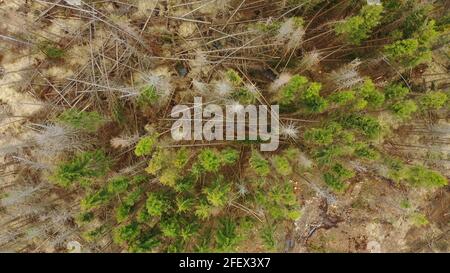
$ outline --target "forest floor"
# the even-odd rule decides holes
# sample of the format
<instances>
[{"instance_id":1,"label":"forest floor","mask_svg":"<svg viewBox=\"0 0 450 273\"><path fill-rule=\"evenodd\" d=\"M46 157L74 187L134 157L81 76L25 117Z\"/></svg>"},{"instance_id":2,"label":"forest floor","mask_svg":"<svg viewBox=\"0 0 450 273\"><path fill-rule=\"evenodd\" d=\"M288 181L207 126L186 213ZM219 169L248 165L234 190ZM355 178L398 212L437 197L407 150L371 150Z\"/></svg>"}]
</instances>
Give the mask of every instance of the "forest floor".
<instances>
[{"instance_id":1,"label":"forest floor","mask_svg":"<svg viewBox=\"0 0 450 273\"><path fill-rule=\"evenodd\" d=\"M450 214L448 208L450 201L450 190L448 186L437 190L417 189L407 188L378 176L375 171L361 166L361 171L352 179L349 189L343 194L327 196L320 194L315 182L321 173L312 173L293 181L297 188L296 192L302 205L302 217L290 229L285 238L285 252L424 252L449 251L450 239ZM16 202L21 205L0 209L0 251L65 252L77 242L81 243L81 251L114 251L118 250L108 240L95 244L85 242L70 215L78 208L79 198L76 191L62 191L37 175L29 174L27 183L32 186L39 186L32 200L9 200L7 192L23 179L21 166L10 164L12 158L0 157L0 196L3 201ZM27 81L26 74L13 72L26 70L41 60L28 56L27 49L13 52L0 52L0 68L9 72L0 78L0 109L8 109L10 116L2 120L0 127L0 147L5 146L18 145L33 132L23 125L28 122L25 117L42 115L43 103L29 92L23 92L20 87L12 84ZM405 147L397 152L409 158L410 162L421 163L428 160L448 177L450 173L450 161L446 159L434 158L429 155L437 151L450 153L450 118L444 110L435 116L418 119L396 129L398 133L391 141L396 143L395 147ZM431 83L442 78L426 77L427 73L434 75L447 72L445 68L449 66L444 59L438 59L445 63L434 63L417 79L418 83ZM18 221L20 214L36 208L45 208L40 224L29 227L27 223L28 219ZM10 9L13 1L0 1L0 18L5 18L3 13ZM18 237L18 230L27 232L29 236L23 243L18 245L14 243ZM62 72L45 71L49 74L57 73L57 77L63 78L74 73L69 66L64 76ZM248 245L240 250L254 252L263 251L258 245ZM47 27L54 32L64 33L65 29L58 28L58 22Z\"/></svg>"}]
</instances>

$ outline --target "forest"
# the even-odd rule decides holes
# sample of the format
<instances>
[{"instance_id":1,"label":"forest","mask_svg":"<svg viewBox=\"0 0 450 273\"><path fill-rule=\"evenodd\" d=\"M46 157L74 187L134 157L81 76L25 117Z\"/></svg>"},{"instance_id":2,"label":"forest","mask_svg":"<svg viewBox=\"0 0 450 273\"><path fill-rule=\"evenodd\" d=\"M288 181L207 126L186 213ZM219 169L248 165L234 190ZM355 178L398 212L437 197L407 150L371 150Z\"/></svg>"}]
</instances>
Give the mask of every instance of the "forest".
<instances>
[{"instance_id":1,"label":"forest","mask_svg":"<svg viewBox=\"0 0 450 273\"><path fill-rule=\"evenodd\" d=\"M139 253L320 252L450 252L450 122L450 1L440 0L119 0L9 0L0 3L0 252L102 252ZM279 106L279 146L273 151L260 150L268 138L247 136L233 139L185 138L171 134L171 127L178 118L170 114L177 105L184 105L189 113L199 96L203 105L234 106ZM240 126L248 128L253 125L244 119ZM275 127L262 126L269 134Z\"/></svg>"}]
</instances>

